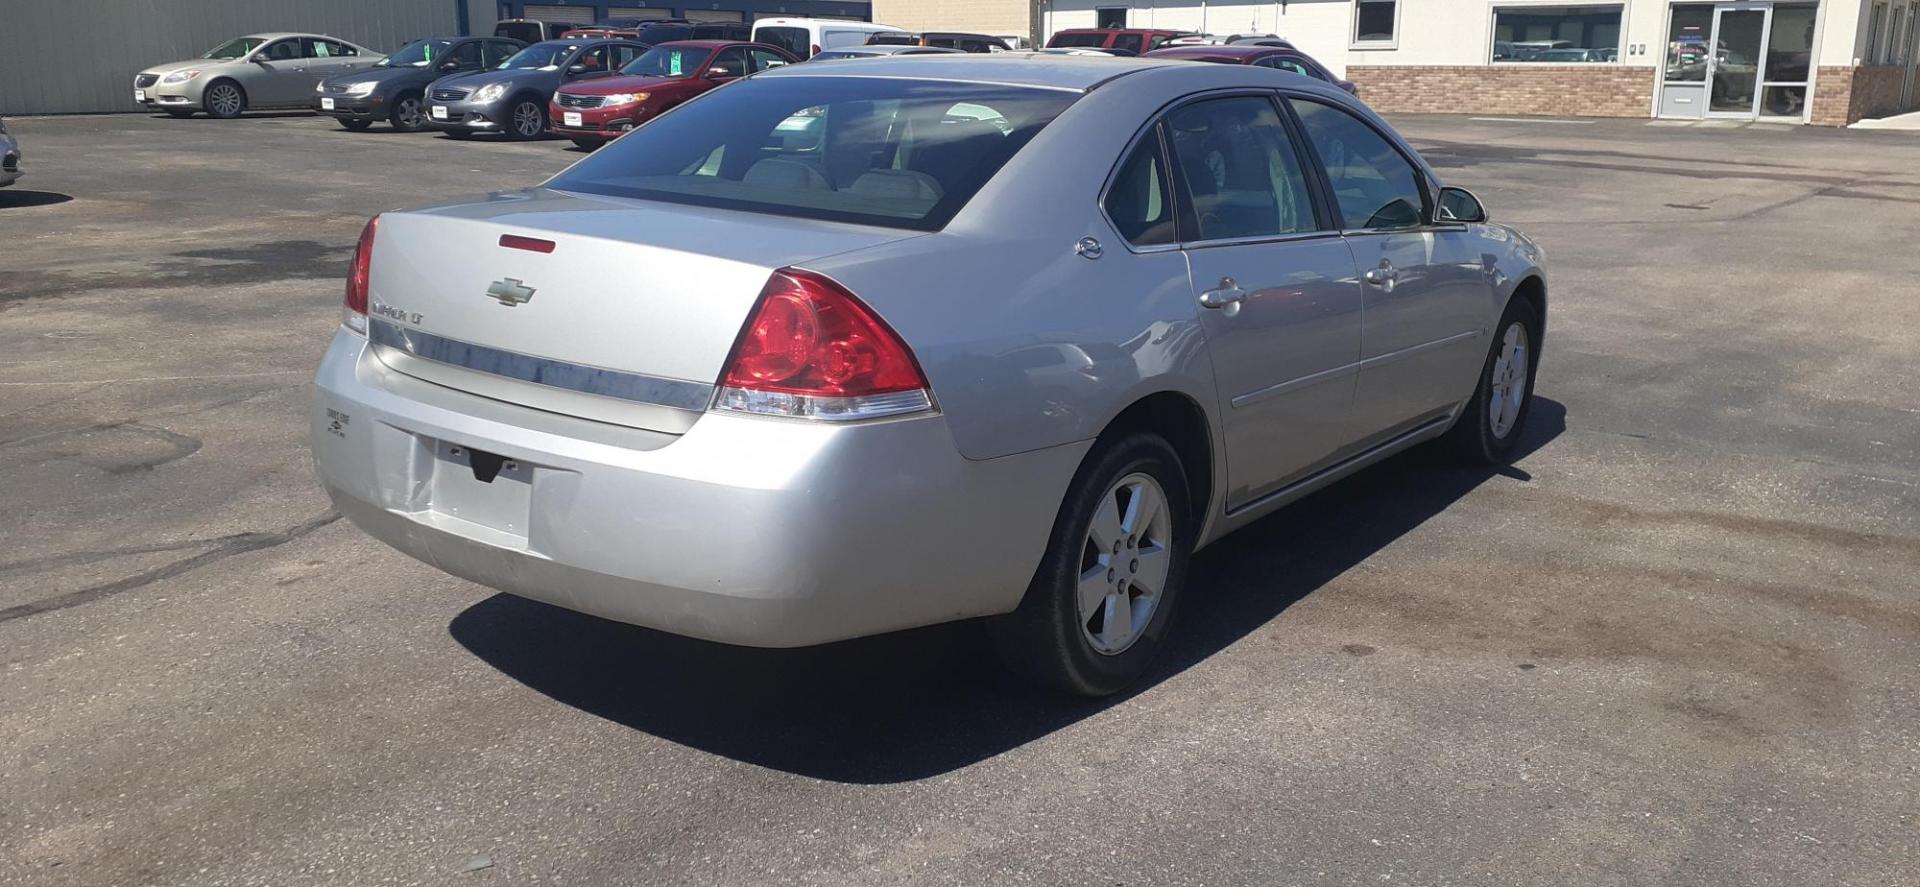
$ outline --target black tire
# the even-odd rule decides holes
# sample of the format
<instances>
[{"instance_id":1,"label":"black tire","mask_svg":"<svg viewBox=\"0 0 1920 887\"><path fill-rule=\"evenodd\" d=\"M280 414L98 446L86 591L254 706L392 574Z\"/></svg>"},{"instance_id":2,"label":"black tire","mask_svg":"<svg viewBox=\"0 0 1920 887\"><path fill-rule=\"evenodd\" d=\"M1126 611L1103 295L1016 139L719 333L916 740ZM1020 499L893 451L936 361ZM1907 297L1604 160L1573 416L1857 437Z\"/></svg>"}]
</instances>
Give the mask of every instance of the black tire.
<instances>
[{"instance_id":1,"label":"black tire","mask_svg":"<svg viewBox=\"0 0 1920 887\"><path fill-rule=\"evenodd\" d=\"M185 119L193 117L196 112L191 109L172 108L162 109L170 116L177 119Z\"/></svg>"},{"instance_id":2,"label":"black tire","mask_svg":"<svg viewBox=\"0 0 1920 887\"><path fill-rule=\"evenodd\" d=\"M372 124L372 120L358 119L338 119L338 124L349 131L360 132L368 130Z\"/></svg>"},{"instance_id":3,"label":"black tire","mask_svg":"<svg viewBox=\"0 0 1920 887\"><path fill-rule=\"evenodd\" d=\"M1511 299L1495 331L1472 397L1448 434L1447 443L1463 458L1473 463L1504 464L1510 461L1517 441L1523 434L1533 401L1540 354L1541 322L1532 304L1523 298L1516 297ZM1491 406L1495 398L1495 372L1506 349L1509 332L1517 327L1524 337L1525 351L1524 385L1517 410L1502 430L1496 427Z\"/></svg>"},{"instance_id":4,"label":"black tire","mask_svg":"<svg viewBox=\"0 0 1920 887\"><path fill-rule=\"evenodd\" d=\"M218 119L231 119L239 117L245 112L248 104L245 90L233 81L222 79L209 84L202 95L203 106L209 116Z\"/></svg>"},{"instance_id":5,"label":"black tire","mask_svg":"<svg viewBox=\"0 0 1920 887\"><path fill-rule=\"evenodd\" d=\"M1144 432L1129 432L1097 444L1073 479L1054 525L1044 557L1018 609L988 622L988 631L1001 661L1010 669L1048 687L1070 694L1099 697L1120 691L1144 674L1160 650L1181 598L1194 525L1185 473L1176 451L1162 437ZM1101 609L1084 621L1079 600L1082 576L1100 578L1101 564L1089 537L1095 513L1122 480L1138 475L1151 477L1165 496L1168 537L1140 549L1140 556L1163 548L1169 559L1166 576L1147 622L1127 645L1112 653L1097 650L1090 623L1103 620ZM1150 534L1136 526L1132 531L1142 541ZM1112 583L1115 570L1108 569L1103 580ZM1121 594L1108 600L1127 600L1124 583ZM1139 569L1140 558L1134 558L1128 570Z\"/></svg>"},{"instance_id":6,"label":"black tire","mask_svg":"<svg viewBox=\"0 0 1920 887\"><path fill-rule=\"evenodd\" d=\"M509 140L518 141L526 141L540 138L546 134L549 124L545 103L529 97L522 96L516 99L510 107L502 131Z\"/></svg>"},{"instance_id":7,"label":"black tire","mask_svg":"<svg viewBox=\"0 0 1920 887\"><path fill-rule=\"evenodd\" d=\"M426 108L422 100L422 94L417 92L407 92L400 94L394 98L388 118L389 123L397 132L419 132L428 127Z\"/></svg>"},{"instance_id":8,"label":"black tire","mask_svg":"<svg viewBox=\"0 0 1920 887\"><path fill-rule=\"evenodd\" d=\"M575 146L584 150L591 151L597 150L605 144L605 139L586 137L575 137L571 139Z\"/></svg>"}]
</instances>

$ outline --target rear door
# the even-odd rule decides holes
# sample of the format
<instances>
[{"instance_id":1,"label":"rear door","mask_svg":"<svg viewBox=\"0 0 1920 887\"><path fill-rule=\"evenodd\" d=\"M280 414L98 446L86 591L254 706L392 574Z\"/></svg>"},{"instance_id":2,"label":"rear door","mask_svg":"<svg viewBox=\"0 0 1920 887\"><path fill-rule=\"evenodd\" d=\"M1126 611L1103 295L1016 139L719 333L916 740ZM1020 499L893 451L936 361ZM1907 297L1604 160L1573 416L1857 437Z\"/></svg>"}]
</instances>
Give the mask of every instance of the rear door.
<instances>
[{"instance_id":1,"label":"rear door","mask_svg":"<svg viewBox=\"0 0 1920 887\"><path fill-rule=\"evenodd\" d=\"M1272 93L1259 92L1200 99L1172 110L1164 122L1180 188L1181 237L1214 365L1228 467L1228 508L1243 506L1330 462L1354 438L1350 417L1361 345L1362 297L1350 251L1318 195L1304 147Z\"/></svg>"},{"instance_id":2,"label":"rear door","mask_svg":"<svg viewBox=\"0 0 1920 887\"><path fill-rule=\"evenodd\" d=\"M1297 97L1289 101L1326 176L1344 235L1364 282L1365 325L1354 421L1377 442L1442 417L1469 393L1487 348L1484 336L1493 295L1483 261L1464 225L1432 223L1432 196L1422 169L1370 123L1333 104Z\"/></svg>"}]
</instances>

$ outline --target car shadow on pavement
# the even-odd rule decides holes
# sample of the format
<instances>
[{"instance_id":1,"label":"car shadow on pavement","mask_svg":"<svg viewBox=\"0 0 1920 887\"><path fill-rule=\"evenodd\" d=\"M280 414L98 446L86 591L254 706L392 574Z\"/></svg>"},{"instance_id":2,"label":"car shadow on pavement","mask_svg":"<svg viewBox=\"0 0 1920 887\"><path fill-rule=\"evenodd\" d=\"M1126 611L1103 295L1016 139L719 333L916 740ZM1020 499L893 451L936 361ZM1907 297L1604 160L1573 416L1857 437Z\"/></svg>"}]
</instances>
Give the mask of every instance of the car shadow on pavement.
<instances>
[{"instance_id":1,"label":"car shadow on pavement","mask_svg":"<svg viewBox=\"0 0 1920 887\"><path fill-rule=\"evenodd\" d=\"M685 746L755 765L819 779L860 784L892 783L935 776L1003 753L1110 707L1218 653L1496 475L1528 479L1522 468L1462 467L1424 448L1388 460L1228 537L1194 557L1182 619L1155 669L1130 692L1104 700L1075 700L1030 689L996 670L977 623L958 623L796 650L765 650L712 644L591 617L506 594L495 595L461 612L449 626L452 638L506 675L564 704ZM1565 406L1539 397L1524 429L1519 462L1565 430Z\"/></svg>"},{"instance_id":2,"label":"car shadow on pavement","mask_svg":"<svg viewBox=\"0 0 1920 887\"><path fill-rule=\"evenodd\" d=\"M0 190L0 210L20 208L29 208L54 205L72 201L74 197L63 193L10 188Z\"/></svg>"}]
</instances>

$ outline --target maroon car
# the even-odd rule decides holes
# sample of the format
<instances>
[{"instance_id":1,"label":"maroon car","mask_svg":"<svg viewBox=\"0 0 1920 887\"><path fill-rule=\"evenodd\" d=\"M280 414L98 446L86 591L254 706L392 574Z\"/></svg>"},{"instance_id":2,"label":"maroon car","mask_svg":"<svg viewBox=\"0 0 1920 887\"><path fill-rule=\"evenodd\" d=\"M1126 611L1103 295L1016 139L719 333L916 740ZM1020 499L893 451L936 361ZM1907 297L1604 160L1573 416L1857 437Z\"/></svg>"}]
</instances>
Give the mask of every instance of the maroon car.
<instances>
[{"instance_id":1,"label":"maroon car","mask_svg":"<svg viewBox=\"0 0 1920 887\"><path fill-rule=\"evenodd\" d=\"M712 40L667 41L651 48L621 69L618 76L567 85L555 93L548 112L552 131L587 149L595 148L679 104L720 85L761 70L799 62L798 58L781 48L759 43Z\"/></svg>"},{"instance_id":2,"label":"maroon car","mask_svg":"<svg viewBox=\"0 0 1920 887\"><path fill-rule=\"evenodd\" d=\"M1185 36L1195 36L1190 32L1160 29L1116 28L1084 28L1062 30L1053 34L1046 44L1047 48L1080 48L1099 49L1137 55L1157 49L1172 39Z\"/></svg>"},{"instance_id":3,"label":"maroon car","mask_svg":"<svg viewBox=\"0 0 1920 887\"><path fill-rule=\"evenodd\" d=\"M1262 45L1231 44L1227 45L1198 45L1169 47L1148 53L1146 57L1180 59L1193 61L1232 64L1255 65L1290 71L1335 85L1351 94L1357 95L1357 86L1352 82L1335 76L1322 65L1297 49Z\"/></svg>"}]
</instances>

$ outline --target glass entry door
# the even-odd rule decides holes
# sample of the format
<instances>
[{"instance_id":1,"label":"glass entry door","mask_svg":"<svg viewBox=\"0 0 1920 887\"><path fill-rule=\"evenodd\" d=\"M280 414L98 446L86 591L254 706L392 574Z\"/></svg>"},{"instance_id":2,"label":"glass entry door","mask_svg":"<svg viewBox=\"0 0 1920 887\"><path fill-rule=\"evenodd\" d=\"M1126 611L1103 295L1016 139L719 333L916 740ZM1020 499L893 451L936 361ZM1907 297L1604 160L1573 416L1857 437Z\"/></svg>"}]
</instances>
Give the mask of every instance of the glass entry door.
<instances>
[{"instance_id":1,"label":"glass entry door","mask_svg":"<svg viewBox=\"0 0 1920 887\"><path fill-rule=\"evenodd\" d=\"M1667 118L1701 118L1706 110L1706 84L1712 43L1715 9L1713 5L1676 3L1671 7L1665 66L1662 81L1659 116Z\"/></svg>"},{"instance_id":2,"label":"glass entry door","mask_svg":"<svg viewBox=\"0 0 1920 887\"><path fill-rule=\"evenodd\" d=\"M1719 5L1715 11L1714 41L1708 69L1708 116L1750 118L1757 117L1761 63L1765 57L1770 7L1742 5Z\"/></svg>"}]
</instances>

